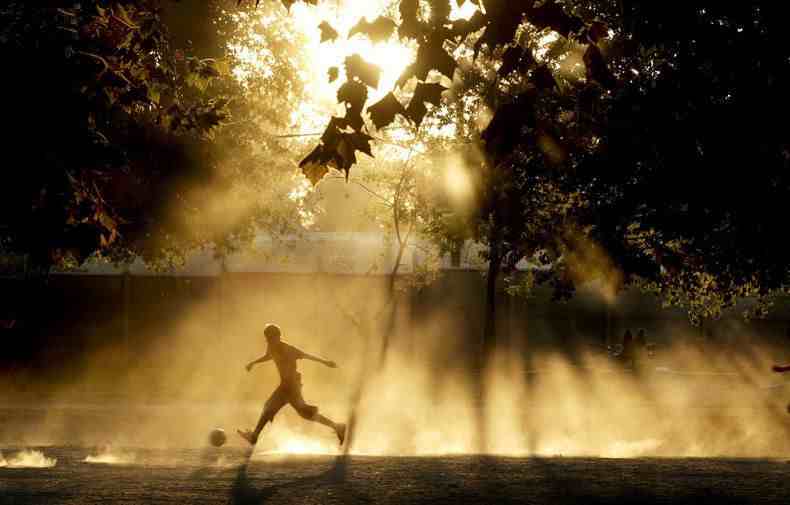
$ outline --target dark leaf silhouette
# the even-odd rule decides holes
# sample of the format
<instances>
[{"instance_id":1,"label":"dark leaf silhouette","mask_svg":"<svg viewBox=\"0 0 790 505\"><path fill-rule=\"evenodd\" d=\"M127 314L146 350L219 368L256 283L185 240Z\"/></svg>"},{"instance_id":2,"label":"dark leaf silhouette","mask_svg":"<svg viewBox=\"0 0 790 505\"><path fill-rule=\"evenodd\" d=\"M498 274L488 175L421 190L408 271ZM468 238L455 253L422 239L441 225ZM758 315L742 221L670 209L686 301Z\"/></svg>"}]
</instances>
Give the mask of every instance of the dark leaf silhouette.
<instances>
[{"instance_id":1,"label":"dark leaf silhouette","mask_svg":"<svg viewBox=\"0 0 790 505\"><path fill-rule=\"evenodd\" d=\"M326 21L322 21L319 27L321 34L321 39L320 39L322 43L328 41L333 41L337 39L339 35L337 31Z\"/></svg>"},{"instance_id":2,"label":"dark leaf silhouette","mask_svg":"<svg viewBox=\"0 0 790 505\"><path fill-rule=\"evenodd\" d=\"M503 54L502 59L502 63L498 70L498 75L504 77L515 71L522 56L525 51L519 46L515 45L507 48Z\"/></svg>"},{"instance_id":3,"label":"dark leaf silhouette","mask_svg":"<svg viewBox=\"0 0 790 505\"><path fill-rule=\"evenodd\" d=\"M362 110L367 99L368 94L367 87L362 83L354 81L348 81L340 87L337 93L337 99L339 103L345 103L350 110Z\"/></svg>"},{"instance_id":4,"label":"dark leaf silhouette","mask_svg":"<svg viewBox=\"0 0 790 505\"><path fill-rule=\"evenodd\" d=\"M372 157L370 142L373 138L368 135L360 132L349 132L343 131L345 122L343 118L333 117L321 138L321 143L306 157L299 163L303 173L315 186L328 172L330 167L344 172L347 178L350 169L357 161L356 152L360 151Z\"/></svg>"},{"instance_id":5,"label":"dark leaf silhouette","mask_svg":"<svg viewBox=\"0 0 790 505\"><path fill-rule=\"evenodd\" d=\"M492 50L500 46L513 42L517 30L522 20L524 12L524 5L520 2L486 2L487 17L487 22L483 33L474 45L475 56L484 45Z\"/></svg>"},{"instance_id":6,"label":"dark leaf silhouette","mask_svg":"<svg viewBox=\"0 0 790 505\"><path fill-rule=\"evenodd\" d=\"M520 94L512 103L501 105L496 111L488 126L480 135L484 143L486 153L493 159L495 166L502 159L512 153L521 140L523 126L532 127L536 126L536 118L533 95L529 93Z\"/></svg>"},{"instance_id":7,"label":"dark leaf silhouette","mask_svg":"<svg viewBox=\"0 0 790 505\"><path fill-rule=\"evenodd\" d=\"M392 92L391 92L378 102L368 107L367 111L370 115L372 121L377 129L384 128L393 122L397 114L406 115L406 110Z\"/></svg>"},{"instance_id":8,"label":"dark leaf silhouette","mask_svg":"<svg viewBox=\"0 0 790 505\"><path fill-rule=\"evenodd\" d=\"M329 170L328 166L332 158L331 153L326 153L323 145L318 145L311 153L300 162L300 167L303 173L314 186L327 174Z\"/></svg>"},{"instance_id":9,"label":"dark leaf silhouette","mask_svg":"<svg viewBox=\"0 0 790 505\"><path fill-rule=\"evenodd\" d=\"M338 67L334 66L328 69L328 78L330 83L331 83L337 80L339 75L339 71Z\"/></svg>"},{"instance_id":10,"label":"dark leaf silhouette","mask_svg":"<svg viewBox=\"0 0 790 505\"><path fill-rule=\"evenodd\" d=\"M507 48L502 56L502 63L498 71L498 75L502 77L506 77L515 71L523 72L535 65L535 61L531 51L522 49L520 46L516 45Z\"/></svg>"},{"instance_id":11,"label":"dark leaf silhouette","mask_svg":"<svg viewBox=\"0 0 790 505\"><path fill-rule=\"evenodd\" d=\"M382 42L390 38L394 32L397 24L391 19L381 15L372 22L368 22L366 18L363 18L349 31L348 38L350 38L357 34L363 35L369 38L372 42L377 43Z\"/></svg>"},{"instance_id":12,"label":"dark leaf silhouette","mask_svg":"<svg viewBox=\"0 0 790 505\"><path fill-rule=\"evenodd\" d=\"M419 100L425 103L429 103L435 106L439 105L442 93L448 90L447 88L438 83L419 83L416 87L412 100Z\"/></svg>"},{"instance_id":13,"label":"dark leaf silhouette","mask_svg":"<svg viewBox=\"0 0 790 505\"><path fill-rule=\"evenodd\" d=\"M406 38L416 39L428 29L420 21L418 16L419 8L419 0L400 0L399 9L401 19L401 23L398 29L398 34L401 39Z\"/></svg>"},{"instance_id":14,"label":"dark leaf silhouette","mask_svg":"<svg viewBox=\"0 0 790 505\"><path fill-rule=\"evenodd\" d=\"M412 100L409 105L406 111L408 118L415 123L416 126L419 127L428 111L424 103L418 100Z\"/></svg>"},{"instance_id":15,"label":"dark leaf silhouette","mask_svg":"<svg viewBox=\"0 0 790 505\"><path fill-rule=\"evenodd\" d=\"M566 12L561 5L554 0L546 0L538 5L534 5L526 10L526 14L528 21L540 30L545 28L549 28L564 36L579 32L585 26L581 19Z\"/></svg>"},{"instance_id":16,"label":"dark leaf silhouette","mask_svg":"<svg viewBox=\"0 0 790 505\"><path fill-rule=\"evenodd\" d=\"M318 0L281 0L284 6L285 6L289 11L291 6L299 1L302 1L308 4L313 5L317 5ZM259 0L256 0L256 7L259 2Z\"/></svg>"},{"instance_id":17,"label":"dark leaf silhouette","mask_svg":"<svg viewBox=\"0 0 790 505\"><path fill-rule=\"evenodd\" d=\"M348 120L342 117L333 116L330 120L328 125L321 137L322 144L332 146L336 144L339 134L350 126Z\"/></svg>"},{"instance_id":18,"label":"dark leaf silhouette","mask_svg":"<svg viewBox=\"0 0 790 505\"><path fill-rule=\"evenodd\" d=\"M345 59L346 74L349 80L356 79L373 88L377 88L380 80L381 70L378 66L365 61L360 55L355 54Z\"/></svg>"},{"instance_id":19,"label":"dark leaf silhouette","mask_svg":"<svg viewBox=\"0 0 790 505\"><path fill-rule=\"evenodd\" d=\"M364 125L364 120L362 117L362 109L356 109L348 108L345 118L344 118L348 126L349 127L356 131L360 131Z\"/></svg>"},{"instance_id":20,"label":"dark leaf silhouette","mask_svg":"<svg viewBox=\"0 0 790 505\"><path fill-rule=\"evenodd\" d=\"M353 146L355 150L359 151L371 157L373 157L371 145L371 142L374 138L362 132L353 132L355 133L348 134L346 138L348 139L349 143Z\"/></svg>"},{"instance_id":21,"label":"dark leaf silhouette","mask_svg":"<svg viewBox=\"0 0 790 505\"><path fill-rule=\"evenodd\" d=\"M429 0L430 11L431 15L431 23L436 24L442 24L447 21L452 9L451 8L450 0Z\"/></svg>"},{"instance_id":22,"label":"dark leaf silhouette","mask_svg":"<svg viewBox=\"0 0 790 505\"><path fill-rule=\"evenodd\" d=\"M421 44L417 52L416 60L404 71L397 81L397 85L401 86L414 76L419 80L424 81L431 70L436 70L453 80L454 72L458 65L455 59L446 52L440 42L434 43L430 43Z\"/></svg>"},{"instance_id":23,"label":"dark leaf silhouette","mask_svg":"<svg viewBox=\"0 0 790 505\"><path fill-rule=\"evenodd\" d=\"M589 42L596 44L605 39L609 37L609 29L607 25L599 21L594 22L585 30L586 36Z\"/></svg>"},{"instance_id":24,"label":"dark leaf silhouette","mask_svg":"<svg viewBox=\"0 0 790 505\"><path fill-rule=\"evenodd\" d=\"M533 84L539 89L554 89L557 85L556 81L550 69L545 65L540 65L533 71L532 78Z\"/></svg>"},{"instance_id":25,"label":"dark leaf silhouette","mask_svg":"<svg viewBox=\"0 0 790 505\"><path fill-rule=\"evenodd\" d=\"M281 0L283 5L289 10L291 6L299 1L302 1L308 4L317 5L317 0ZM246 1L244 0L237 0L237 5L240 5ZM256 0L255 4L256 8L260 3L260 0Z\"/></svg>"},{"instance_id":26,"label":"dark leaf silhouette","mask_svg":"<svg viewBox=\"0 0 790 505\"><path fill-rule=\"evenodd\" d=\"M410 119L419 127L427 113L426 102L435 106L439 104L441 100L441 94L448 89L437 83L424 83L420 82L417 86L407 110L407 117Z\"/></svg>"},{"instance_id":27,"label":"dark leaf silhouette","mask_svg":"<svg viewBox=\"0 0 790 505\"><path fill-rule=\"evenodd\" d=\"M459 19L452 22L450 30L450 37L460 37L464 39L469 35L480 30L485 27L488 21L485 15L481 11L477 11L468 19Z\"/></svg>"}]
</instances>

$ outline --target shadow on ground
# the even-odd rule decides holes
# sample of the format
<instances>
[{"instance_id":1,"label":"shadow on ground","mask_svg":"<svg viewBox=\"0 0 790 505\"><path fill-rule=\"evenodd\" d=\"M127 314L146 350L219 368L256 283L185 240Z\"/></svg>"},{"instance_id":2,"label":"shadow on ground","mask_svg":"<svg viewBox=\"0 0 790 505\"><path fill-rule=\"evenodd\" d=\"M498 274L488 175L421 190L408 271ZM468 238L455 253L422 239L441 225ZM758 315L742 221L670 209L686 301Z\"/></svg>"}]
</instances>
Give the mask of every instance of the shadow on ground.
<instances>
[{"instance_id":1,"label":"shadow on ground","mask_svg":"<svg viewBox=\"0 0 790 505\"><path fill-rule=\"evenodd\" d=\"M352 488L347 476L350 460L348 456L342 455L335 458L331 467L320 474L301 477L283 482L258 488L248 475L249 457L239 468L231 492L230 504L235 505L262 505L268 503L272 497L296 492L300 494L307 493L311 494L316 492L331 495L345 503L372 503L373 501L369 496Z\"/></svg>"}]
</instances>

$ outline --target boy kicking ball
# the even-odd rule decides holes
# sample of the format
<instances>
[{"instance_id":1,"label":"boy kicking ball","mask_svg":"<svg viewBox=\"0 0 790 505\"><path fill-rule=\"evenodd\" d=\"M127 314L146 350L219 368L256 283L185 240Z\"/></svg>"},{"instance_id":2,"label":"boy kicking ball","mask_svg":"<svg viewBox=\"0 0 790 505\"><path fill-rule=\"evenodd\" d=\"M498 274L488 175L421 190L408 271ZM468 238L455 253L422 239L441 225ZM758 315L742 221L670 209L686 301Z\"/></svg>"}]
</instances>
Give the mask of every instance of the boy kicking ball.
<instances>
[{"instance_id":1,"label":"boy kicking ball","mask_svg":"<svg viewBox=\"0 0 790 505\"><path fill-rule=\"evenodd\" d=\"M289 404L305 419L319 423L331 428L335 431L341 446L345 440L346 425L342 423L336 423L320 414L317 407L306 403L302 395L302 388L301 375L297 370L297 360L304 359L319 362L331 368L337 368L336 363L309 354L281 340L281 331L277 325L269 324L264 328L264 335L267 341L267 350L264 356L247 364L245 369L249 372L255 364L273 360L280 376L280 384L266 402L258 423L254 430L237 430L240 436L254 446L257 442L259 435L267 423L271 422L282 407Z\"/></svg>"}]
</instances>

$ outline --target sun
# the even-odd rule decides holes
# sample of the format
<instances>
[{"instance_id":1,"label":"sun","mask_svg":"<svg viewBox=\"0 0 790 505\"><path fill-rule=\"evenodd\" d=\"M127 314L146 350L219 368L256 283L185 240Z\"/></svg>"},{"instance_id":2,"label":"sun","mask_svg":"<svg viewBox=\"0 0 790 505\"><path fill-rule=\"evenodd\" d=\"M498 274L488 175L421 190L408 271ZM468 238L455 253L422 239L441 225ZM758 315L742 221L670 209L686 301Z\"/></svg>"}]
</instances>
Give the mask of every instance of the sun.
<instances>
[{"instance_id":1,"label":"sun","mask_svg":"<svg viewBox=\"0 0 790 505\"><path fill-rule=\"evenodd\" d=\"M354 54L360 55L364 60L381 68L381 79L377 89L369 89L368 105L374 103L392 90L399 76L414 59L416 47L398 39L394 34L389 40L375 44L362 35L347 36L352 27L364 17L370 21L387 12L391 1L385 0L340 0L331 2L326 1L314 6L300 2L294 5L291 10L295 26L304 36L305 44L303 55L307 72L303 79L307 94L312 99L300 107L293 119L300 124L318 127L325 124L330 116L343 113L336 102L337 88L345 82L344 67L345 58ZM328 23L340 34L336 40L321 42L319 26L323 21ZM338 67L339 77L333 82L329 82L328 74L331 67Z\"/></svg>"},{"instance_id":2,"label":"sun","mask_svg":"<svg viewBox=\"0 0 790 505\"><path fill-rule=\"evenodd\" d=\"M304 99L297 103L290 117L291 128L280 134L302 136L308 139L323 132L331 116L344 116L345 107L337 102L337 91L346 80L344 64L347 57L357 54L364 60L380 68L381 72L378 88L368 88L367 106L374 104L393 90L400 99L404 95L396 90L396 83L405 70L416 59L417 45L413 40L400 39L395 32L386 40L376 44L360 33L348 38L349 31L363 18L370 22L383 15L399 23L398 0L323 0L314 5L304 2L295 2L288 13L289 23L301 45L298 64ZM245 64L234 71L238 79L244 80L246 72L268 72L274 56L267 47L232 47L237 59ZM408 159L415 147L411 133L396 128L388 129L388 136L394 141L389 145L379 145L393 158ZM451 20L471 17L479 8L468 0L459 7L456 1L452 2ZM327 22L339 34L335 40L322 42L319 24ZM258 23L263 27L277 21L278 16L260 16ZM337 68L338 78L330 83L329 72L333 67ZM257 24L250 27L250 37L255 40ZM403 91L407 96L414 84L408 82Z\"/></svg>"}]
</instances>

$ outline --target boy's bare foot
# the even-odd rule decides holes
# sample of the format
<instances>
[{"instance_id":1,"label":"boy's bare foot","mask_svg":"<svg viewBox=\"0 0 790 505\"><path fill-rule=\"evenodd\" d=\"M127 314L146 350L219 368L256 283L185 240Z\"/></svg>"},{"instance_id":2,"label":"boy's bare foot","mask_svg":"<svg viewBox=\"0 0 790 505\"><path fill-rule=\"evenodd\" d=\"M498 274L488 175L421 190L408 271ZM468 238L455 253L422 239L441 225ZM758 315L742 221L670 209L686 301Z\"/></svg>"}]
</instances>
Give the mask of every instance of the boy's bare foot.
<instances>
[{"instance_id":1,"label":"boy's bare foot","mask_svg":"<svg viewBox=\"0 0 790 505\"><path fill-rule=\"evenodd\" d=\"M245 430L237 429L237 433L245 440L250 444L254 446L257 442L258 437L250 430Z\"/></svg>"},{"instance_id":2,"label":"boy's bare foot","mask_svg":"<svg viewBox=\"0 0 790 505\"><path fill-rule=\"evenodd\" d=\"M345 423L336 423L335 428L336 433L339 440L340 447L341 446L342 446L345 440L347 427Z\"/></svg>"}]
</instances>

